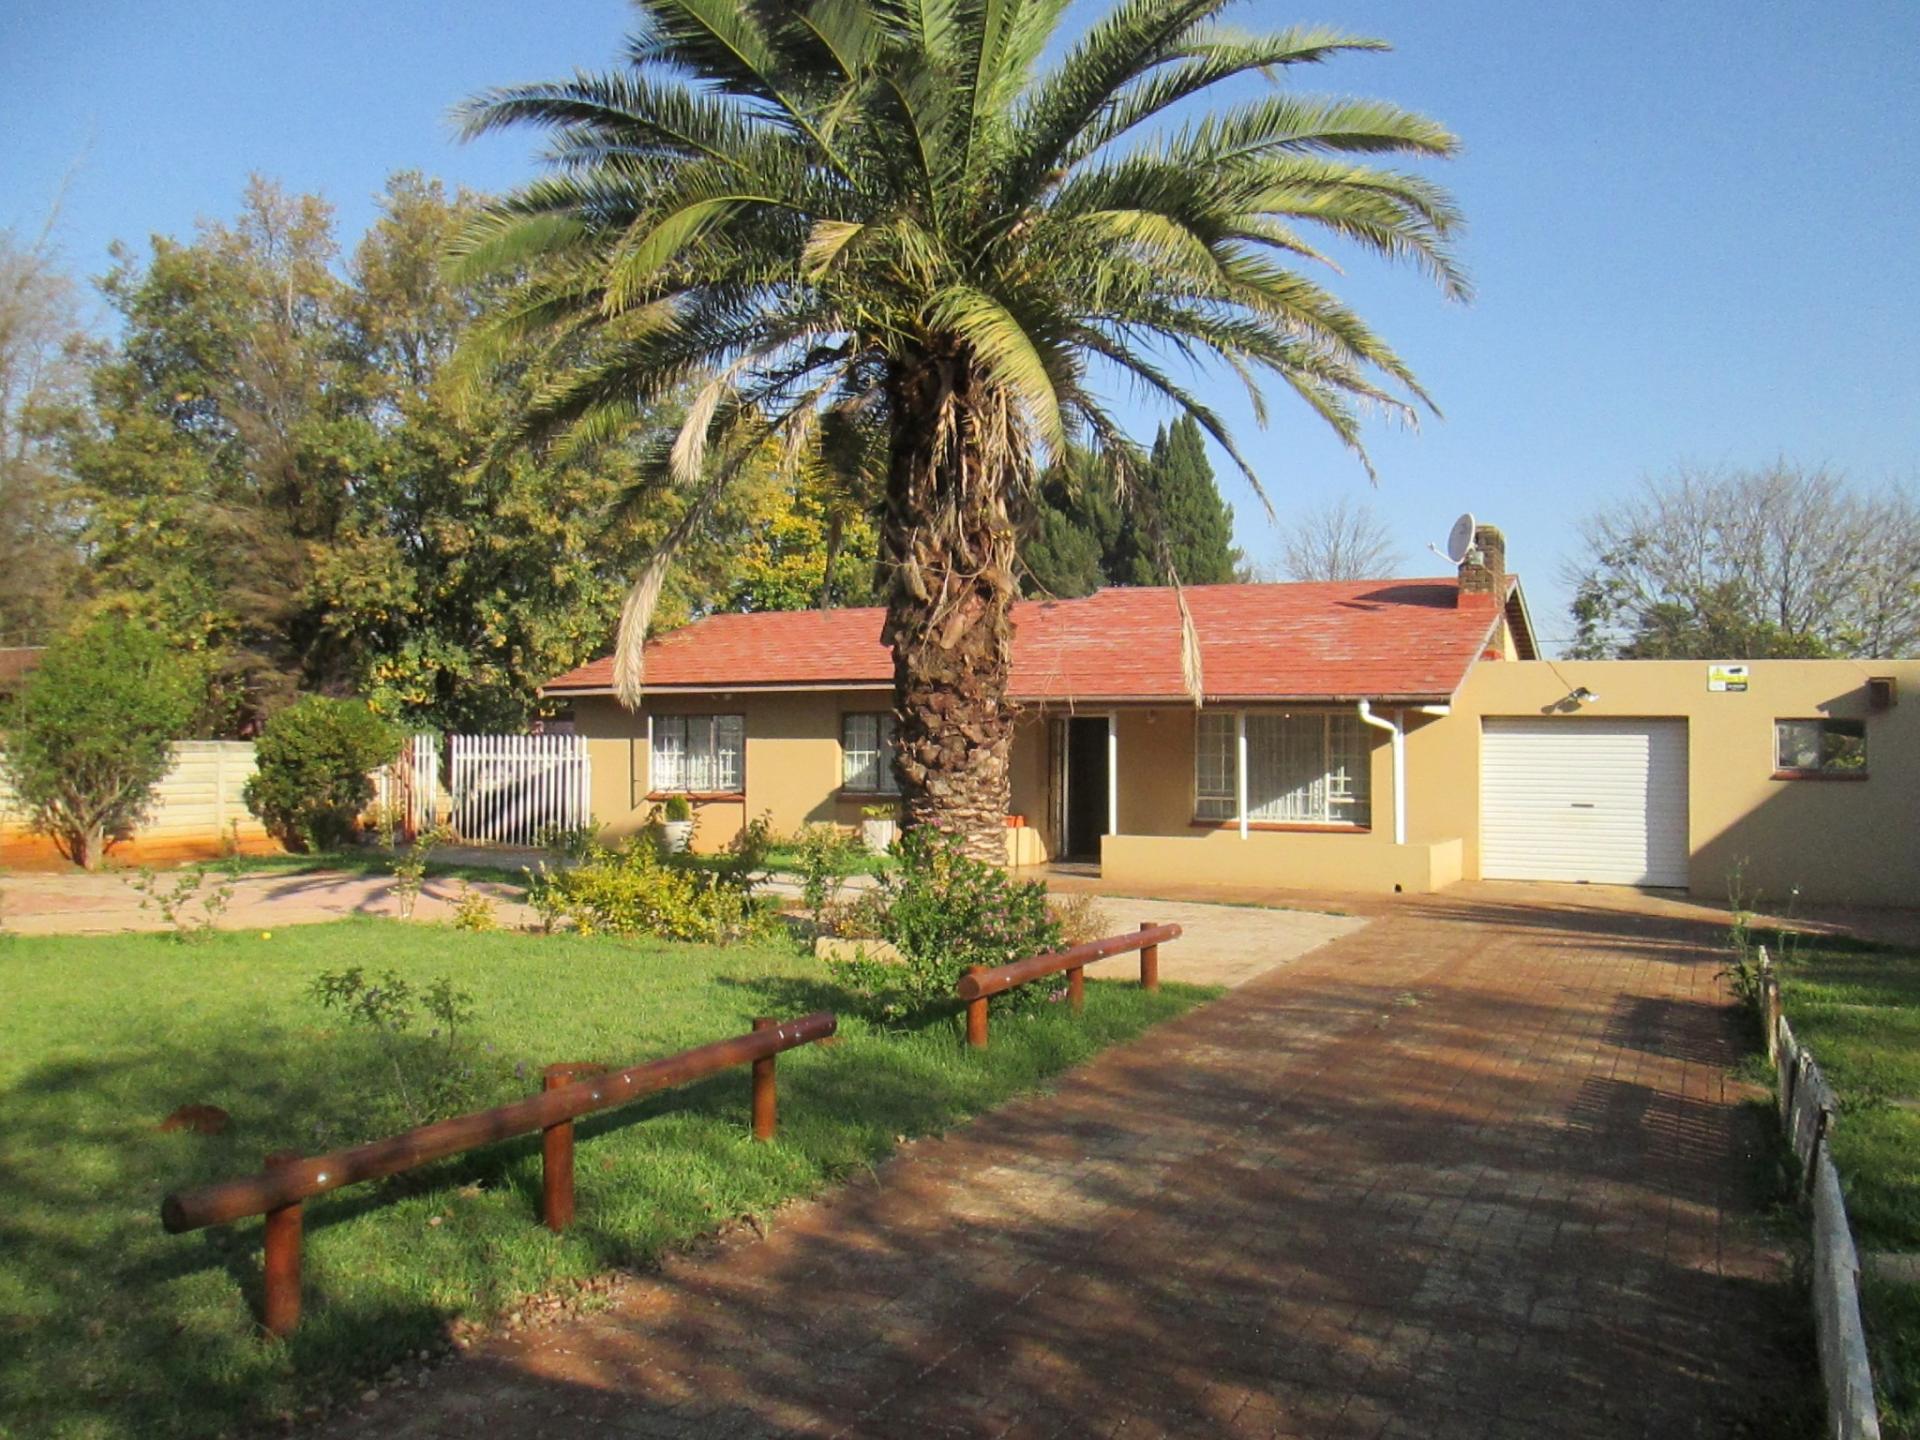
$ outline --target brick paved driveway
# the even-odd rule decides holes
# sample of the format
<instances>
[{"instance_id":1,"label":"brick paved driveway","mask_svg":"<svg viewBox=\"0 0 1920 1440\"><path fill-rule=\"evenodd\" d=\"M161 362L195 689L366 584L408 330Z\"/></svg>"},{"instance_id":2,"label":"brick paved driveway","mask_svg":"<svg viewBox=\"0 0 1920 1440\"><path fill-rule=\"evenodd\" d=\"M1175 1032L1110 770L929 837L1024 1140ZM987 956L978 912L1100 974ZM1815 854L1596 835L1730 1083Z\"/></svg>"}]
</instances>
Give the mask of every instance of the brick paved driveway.
<instances>
[{"instance_id":1,"label":"brick paved driveway","mask_svg":"<svg viewBox=\"0 0 1920 1440\"><path fill-rule=\"evenodd\" d=\"M778 1218L769 1239L730 1241L624 1286L610 1312L496 1343L335 1423L333 1433L387 1437L578 1435L720 1437L784 1434L1030 1436L1586 1437L1759 1435L1785 1423L1806 1376L1781 1267L1752 1222L1747 1150L1759 1133L1724 1073L1735 1055L1708 927L1674 916L1482 893L1462 899L1410 899L1383 906L1374 924L1082 1068L1050 1095L1015 1104L941 1141L921 1143L866 1182Z\"/></svg>"}]
</instances>

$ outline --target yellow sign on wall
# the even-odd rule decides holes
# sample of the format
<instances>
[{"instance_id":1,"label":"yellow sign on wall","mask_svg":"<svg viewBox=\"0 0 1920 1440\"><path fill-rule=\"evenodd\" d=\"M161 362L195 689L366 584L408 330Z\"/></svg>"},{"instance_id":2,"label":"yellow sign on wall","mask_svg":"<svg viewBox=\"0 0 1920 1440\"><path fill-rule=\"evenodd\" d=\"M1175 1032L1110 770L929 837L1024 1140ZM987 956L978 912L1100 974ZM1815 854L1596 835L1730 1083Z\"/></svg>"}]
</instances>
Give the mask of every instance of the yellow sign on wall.
<instances>
[{"instance_id":1,"label":"yellow sign on wall","mask_svg":"<svg viewBox=\"0 0 1920 1440\"><path fill-rule=\"evenodd\" d=\"M1724 692L1739 693L1746 692L1749 687L1749 667L1744 664L1709 664L1708 669L1708 680L1707 687L1710 692Z\"/></svg>"}]
</instances>

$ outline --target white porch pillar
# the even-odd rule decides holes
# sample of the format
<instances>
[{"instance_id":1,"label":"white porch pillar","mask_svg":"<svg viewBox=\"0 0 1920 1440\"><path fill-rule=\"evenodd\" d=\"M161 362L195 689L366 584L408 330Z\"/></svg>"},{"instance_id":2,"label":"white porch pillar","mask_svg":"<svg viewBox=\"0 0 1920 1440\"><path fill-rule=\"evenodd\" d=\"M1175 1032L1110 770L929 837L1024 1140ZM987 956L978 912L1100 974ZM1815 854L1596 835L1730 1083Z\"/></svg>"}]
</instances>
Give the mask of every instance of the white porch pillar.
<instances>
[{"instance_id":1,"label":"white porch pillar","mask_svg":"<svg viewBox=\"0 0 1920 1440\"><path fill-rule=\"evenodd\" d=\"M1118 834L1119 779L1118 774L1118 712L1110 712L1107 717L1108 775L1108 815L1107 834Z\"/></svg>"},{"instance_id":2,"label":"white porch pillar","mask_svg":"<svg viewBox=\"0 0 1920 1440\"><path fill-rule=\"evenodd\" d=\"M1248 796L1248 754L1245 711L1236 712L1236 801L1239 835L1243 841L1249 837Z\"/></svg>"}]
</instances>

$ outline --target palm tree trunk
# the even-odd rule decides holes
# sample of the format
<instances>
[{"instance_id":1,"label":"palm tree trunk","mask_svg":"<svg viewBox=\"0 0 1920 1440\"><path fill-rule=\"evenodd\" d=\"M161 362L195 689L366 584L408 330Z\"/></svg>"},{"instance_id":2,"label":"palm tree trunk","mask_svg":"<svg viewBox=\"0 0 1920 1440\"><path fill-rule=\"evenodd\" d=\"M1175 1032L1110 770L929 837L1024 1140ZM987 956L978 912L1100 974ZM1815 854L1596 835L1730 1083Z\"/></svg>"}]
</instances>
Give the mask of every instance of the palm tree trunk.
<instances>
[{"instance_id":1,"label":"palm tree trunk","mask_svg":"<svg viewBox=\"0 0 1920 1440\"><path fill-rule=\"evenodd\" d=\"M959 837L968 855L1004 866L1014 709L1007 700L1013 630L1015 534L1009 511L1017 471L997 397L983 395L964 356L933 356L903 370L891 388L894 439L881 544L887 583L886 640L894 654L897 743L895 761L908 825L929 824Z\"/></svg>"}]
</instances>

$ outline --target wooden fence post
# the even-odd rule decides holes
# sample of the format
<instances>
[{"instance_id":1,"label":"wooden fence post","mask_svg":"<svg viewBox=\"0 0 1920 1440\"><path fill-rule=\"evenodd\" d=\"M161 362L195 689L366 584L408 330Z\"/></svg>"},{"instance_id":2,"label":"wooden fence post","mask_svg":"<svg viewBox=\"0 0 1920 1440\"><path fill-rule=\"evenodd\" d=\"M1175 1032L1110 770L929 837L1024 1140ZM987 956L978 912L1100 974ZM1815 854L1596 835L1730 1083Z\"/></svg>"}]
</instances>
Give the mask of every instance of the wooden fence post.
<instances>
[{"instance_id":1,"label":"wooden fence post","mask_svg":"<svg viewBox=\"0 0 1920 1440\"><path fill-rule=\"evenodd\" d=\"M1159 987L1158 943L1143 946L1140 951L1141 985L1144 990L1157 991ZM1143 931L1155 928L1154 922L1141 922L1139 928Z\"/></svg>"},{"instance_id":2,"label":"wooden fence post","mask_svg":"<svg viewBox=\"0 0 1920 1440\"><path fill-rule=\"evenodd\" d=\"M568 1120L542 1129L542 1216L547 1227L556 1234L563 1232L572 1222L575 1208L574 1181L574 1130L572 1121ZM578 1067L570 1064L553 1064L546 1067L543 1076L543 1089L550 1092L575 1081Z\"/></svg>"},{"instance_id":3,"label":"wooden fence post","mask_svg":"<svg viewBox=\"0 0 1920 1440\"><path fill-rule=\"evenodd\" d=\"M1070 1008L1076 1012L1082 1011L1084 1007L1084 967L1077 966L1069 969L1067 992Z\"/></svg>"},{"instance_id":4,"label":"wooden fence post","mask_svg":"<svg viewBox=\"0 0 1920 1440\"><path fill-rule=\"evenodd\" d=\"M977 1049L985 1049L988 1044L988 999L984 997L968 1002L966 1009L966 1029L968 1046ZM983 965L968 966L968 974L979 974L990 968Z\"/></svg>"},{"instance_id":5,"label":"wooden fence post","mask_svg":"<svg viewBox=\"0 0 1920 1440\"><path fill-rule=\"evenodd\" d=\"M771 1055L753 1061L751 1068L752 1079L751 1096L752 1131L755 1141L767 1142L774 1138L777 1120L777 1099L775 1065L775 1057ZM752 1031L759 1032L778 1025L778 1020L768 1017L758 1017L752 1020Z\"/></svg>"},{"instance_id":6,"label":"wooden fence post","mask_svg":"<svg viewBox=\"0 0 1920 1440\"><path fill-rule=\"evenodd\" d=\"M290 1335L299 1325L301 1302L303 1220L301 1201L265 1212L262 1320L268 1332L280 1338ZM265 1165L270 1170L294 1164L302 1158L298 1151L281 1151L266 1156Z\"/></svg>"}]
</instances>

